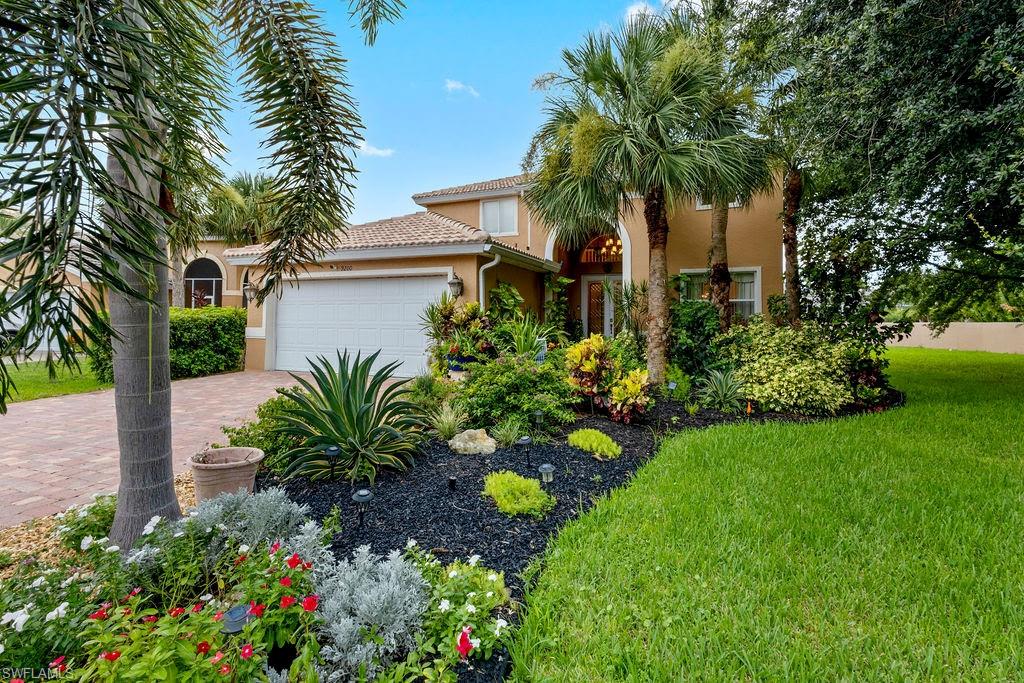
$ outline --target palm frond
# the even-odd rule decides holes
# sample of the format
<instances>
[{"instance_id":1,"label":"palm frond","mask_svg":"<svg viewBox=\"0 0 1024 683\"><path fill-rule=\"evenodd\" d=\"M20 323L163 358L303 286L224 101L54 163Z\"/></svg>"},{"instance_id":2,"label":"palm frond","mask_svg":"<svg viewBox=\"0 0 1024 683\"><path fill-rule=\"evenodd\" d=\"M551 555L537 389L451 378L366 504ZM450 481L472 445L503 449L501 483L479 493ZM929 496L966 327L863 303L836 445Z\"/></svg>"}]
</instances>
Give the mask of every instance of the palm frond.
<instances>
[{"instance_id":1,"label":"palm frond","mask_svg":"<svg viewBox=\"0 0 1024 683\"><path fill-rule=\"evenodd\" d=\"M358 19L365 36L366 42L371 45L376 41L380 24L385 23L393 23L399 19L405 6L402 0L350 0L349 7L350 16Z\"/></svg>"}]
</instances>

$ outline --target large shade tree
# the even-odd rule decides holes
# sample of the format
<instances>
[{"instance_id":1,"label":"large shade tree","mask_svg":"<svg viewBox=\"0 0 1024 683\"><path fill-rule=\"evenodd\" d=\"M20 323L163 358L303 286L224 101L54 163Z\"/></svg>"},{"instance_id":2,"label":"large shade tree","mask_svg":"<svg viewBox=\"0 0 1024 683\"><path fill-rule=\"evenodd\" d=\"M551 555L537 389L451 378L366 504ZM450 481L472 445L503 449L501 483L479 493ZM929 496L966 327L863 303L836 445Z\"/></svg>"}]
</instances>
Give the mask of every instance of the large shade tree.
<instances>
[{"instance_id":1,"label":"large shade tree","mask_svg":"<svg viewBox=\"0 0 1024 683\"><path fill-rule=\"evenodd\" d=\"M579 47L563 51L563 71L543 77L539 83L556 91L547 99L546 119L535 135L524 163L533 180L525 195L527 202L553 229L559 242L573 248L596 234L615 232L622 212L642 211L646 225L650 254L647 356L651 381L661 383L665 377L668 316L666 251L670 212L697 196L712 172L725 183L737 183L744 170L734 163L745 142L738 136L709 137L698 134L698 122L707 114L719 67L701 47L691 24L682 15L659 16L643 13L627 21L615 33L600 32L587 35Z\"/></svg>"},{"instance_id":2,"label":"large shade tree","mask_svg":"<svg viewBox=\"0 0 1024 683\"><path fill-rule=\"evenodd\" d=\"M353 156L362 128L345 80L344 63L314 8L303 0L0 0L0 210L15 209L19 217L0 229L0 261L11 269L0 297L0 324L24 312L27 322L0 352L0 408L11 389L8 352L38 347L36 339L52 337L59 341L59 363L75 365L74 346L112 332L121 480L111 540L125 548L132 543L152 515L179 516L172 480L167 283L168 239L188 241L172 208L217 174L212 162L226 93L227 54L236 57L245 98L253 104L256 125L267 132L266 147L281 201L280 216L272 231L260 296L266 296L301 263L313 259L335 243L352 203ZM400 0L353 0L351 10L372 43L380 22L398 17ZM102 299L86 292L109 291L109 325ZM71 273L80 274L85 289L72 286Z\"/></svg>"}]
</instances>

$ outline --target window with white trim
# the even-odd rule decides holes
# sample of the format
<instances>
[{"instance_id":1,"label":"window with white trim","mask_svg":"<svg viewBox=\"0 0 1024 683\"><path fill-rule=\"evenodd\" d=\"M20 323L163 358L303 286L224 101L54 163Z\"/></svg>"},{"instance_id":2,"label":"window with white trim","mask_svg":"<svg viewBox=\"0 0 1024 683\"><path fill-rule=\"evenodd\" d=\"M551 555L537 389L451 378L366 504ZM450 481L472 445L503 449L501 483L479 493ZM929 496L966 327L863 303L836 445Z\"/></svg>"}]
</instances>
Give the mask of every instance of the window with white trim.
<instances>
[{"instance_id":1,"label":"window with white trim","mask_svg":"<svg viewBox=\"0 0 1024 683\"><path fill-rule=\"evenodd\" d=\"M517 225L518 209L517 197L512 197L493 200L481 201L481 229L492 235L518 235Z\"/></svg>"},{"instance_id":2,"label":"window with white trim","mask_svg":"<svg viewBox=\"0 0 1024 683\"><path fill-rule=\"evenodd\" d=\"M700 211L712 209L712 205L710 201L704 197L698 196L696 200L696 210ZM729 209L739 208L742 204L737 197L734 201L729 203Z\"/></svg>"},{"instance_id":3,"label":"window with white trim","mask_svg":"<svg viewBox=\"0 0 1024 683\"><path fill-rule=\"evenodd\" d=\"M759 285L759 273L755 270L730 270L731 281L730 290L730 300L733 305L734 316L745 319L759 312L760 308L758 297ZM710 294L709 275L707 271L701 272L683 272L686 278L685 287L682 291L687 299L696 300L701 299L710 300Z\"/></svg>"}]
</instances>

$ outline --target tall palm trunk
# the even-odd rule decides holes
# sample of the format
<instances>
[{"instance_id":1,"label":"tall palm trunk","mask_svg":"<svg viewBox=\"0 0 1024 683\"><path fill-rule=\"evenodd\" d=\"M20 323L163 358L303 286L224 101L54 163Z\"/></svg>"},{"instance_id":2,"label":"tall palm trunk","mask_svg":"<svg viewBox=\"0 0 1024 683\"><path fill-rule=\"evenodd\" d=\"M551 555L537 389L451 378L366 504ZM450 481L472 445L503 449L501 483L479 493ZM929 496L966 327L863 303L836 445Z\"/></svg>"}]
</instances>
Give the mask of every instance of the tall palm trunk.
<instances>
[{"instance_id":1,"label":"tall palm trunk","mask_svg":"<svg viewBox=\"0 0 1024 683\"><path fill-rule=\"evenodd\" d=\"M716 199L712 202L710 259L710 295L711 301L719 311L719 324L722 331L728 330L731 324L732 314L732 305L730 300L731 288L731 277L728 266L727 240L728 214L728 203Z\"/></svg>"},{"instance_id":2,"label":"tall palm trunk","mask_svg":"<svg viewBox=\"0 0 1024 683\"><path fill-rule=\"evenodd\" d=\"M664 382L666 371L668 329L669 325L666 247L669 229L664 192L660 189L653 189L644 196L644 212L650 248L647 357L649 378L652 383L659 384Z\"/></svg>"},{"instance_id":3,"label":"tall palm trunk","mask_svg":"<svg viewBox=\"0 0 1024 683\"><path fill-rule=\"evenodd\" d=\"M783 231L782 236L785 259L785 293L787 305L787 316L789 321L794 324L800 320L801 314L800 306L801 302L797 240L797 214L799 210L803 192L803 180L802 171L790 165L786 172L783 184Z\"/></svg>"},{"instance_id":4,"label":"tall palm trunk","mask_svg":"<svg viewBox=\"0 0 1024 683\"><path fill-rule=\"evenodd\" d=\"M119 270L136 291L154 299L152 304L114 292L110 296L110 317L115 336L112 341L116 417L120 455L120 480L117 509L110 535L112 542L123 548L130 547L153 515L174 519L181 515L173 484L168 308L166 265L152 266L152 273L142 273L123 262ZM107 161L108 172L116 182L133 190L153 204L159 201L160 185L152 170L145 170L132 160L124 167L116 155L110 154ZM116 210L108 209L111 220L118 220ZM157 160L143 158L153 169ZM160 248L166 249L166 239L160 237ZM162 218L154 216L154 222L163 224Z\"/></svg>"},{"instance_id":5,"label":"tall palm trunk","mask_svg":"<svg viewBox=\"0 0 1024 683\"><path fill-rule=\"evenodd\" d=\"M171 264L171 281L170 285L171 291L171 305L180 308L185 306L184 265L182 255L176 250L172 257Z\"/></svg>"}]
</instances>

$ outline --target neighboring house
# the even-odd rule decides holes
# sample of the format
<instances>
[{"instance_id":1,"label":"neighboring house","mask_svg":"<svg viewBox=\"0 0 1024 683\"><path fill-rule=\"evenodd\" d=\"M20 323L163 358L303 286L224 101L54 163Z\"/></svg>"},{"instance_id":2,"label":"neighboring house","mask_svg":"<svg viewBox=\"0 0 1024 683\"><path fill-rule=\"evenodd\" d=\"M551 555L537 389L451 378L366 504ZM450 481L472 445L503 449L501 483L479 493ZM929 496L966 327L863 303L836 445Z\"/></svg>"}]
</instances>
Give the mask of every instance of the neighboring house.
<instances>
[{"instance_id":1,"label":"neighboring house","mask_svg":"<svg viewBox=\"0 0 1024 683\"><path fill-rule=\"evenodd\" d=\"M400 375L412 376L426 369L426 344L419 317L426 305L450 289L461 289L461 298L486 304L487 292L501 280L517 287L530 309L541 313L544 299L543 275L557 272L575 280L569 291L570 305L587 333L613 333L613 318L607 285L648 278L649 252L642 210L625 211L617 233L597 237L581 249L567 250L558 245L545 225L534 219L523 200L524 176L519 175L416 194L412 199L426 211L349 227L338 248L304 269L278 296L269 298L261 308L249 304L246 367L252 369L305 370L309 359L321 354L332 358L338 348L367 353L382 349L380 363L401 360ZM754 200L749 207L735 207L730 210L729 260L733 278L733 299L738 315L746 316L765 310L768 296L782 293L781 198L777 195ZM697 204L671 215L668 254L669 272L690 275L685 294L693 299L706 296L711 207ZM213 268L195 269L197 286L212 287L212 302L227 305L241 303L246 281L258 281L263 244L223 250L217 243L203 243L199 255L218 266L222 276L219 290Z\"/></svg>"}]
</instances>

